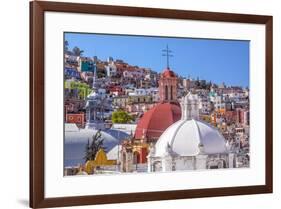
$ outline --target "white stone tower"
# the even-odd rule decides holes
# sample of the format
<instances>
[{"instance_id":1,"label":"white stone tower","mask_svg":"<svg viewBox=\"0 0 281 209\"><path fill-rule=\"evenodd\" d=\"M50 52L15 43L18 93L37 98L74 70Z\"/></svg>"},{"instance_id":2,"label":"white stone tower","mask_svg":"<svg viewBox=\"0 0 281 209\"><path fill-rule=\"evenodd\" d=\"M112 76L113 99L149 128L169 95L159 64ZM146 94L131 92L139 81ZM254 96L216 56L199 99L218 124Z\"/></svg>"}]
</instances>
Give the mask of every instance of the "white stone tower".
<instances>
[{"instance_id":1,"label":"white stone tower","mask_svg":"<svg viewBox=\"0 0 281 209\"><path fill-rule=\"evenodd\" d=\"M192 119L199 120L199 103L198 96L195 94L189 93L184 97L183 98L181 102L182 116L182 120L190 120Z\"/></svg>"}]
</instances>

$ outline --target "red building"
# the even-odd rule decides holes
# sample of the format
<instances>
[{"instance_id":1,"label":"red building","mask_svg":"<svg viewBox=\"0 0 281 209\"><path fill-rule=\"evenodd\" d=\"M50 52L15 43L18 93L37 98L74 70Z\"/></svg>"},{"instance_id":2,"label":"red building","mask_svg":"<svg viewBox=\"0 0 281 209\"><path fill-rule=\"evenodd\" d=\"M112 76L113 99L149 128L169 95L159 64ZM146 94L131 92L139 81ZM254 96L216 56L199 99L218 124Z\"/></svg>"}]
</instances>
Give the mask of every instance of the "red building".
<instances>
[{"instance_id":1,"label":"red building","mask_svg":"<svg viewBox=\"0 0 281 209\"><path fill-rule=\"evenodd\" d=\"M144 139L148 142L156 142L160 136L169 126L177 121L181 119L181 109L179 104L177 101L177 78L174 72L168 68L163 71L163 72L159 81L159 85L160 103L145 113L140 120L137 126L134 137L136 139Z\"/></svg>"},{"instance_id":2,"label":"red building","mask_svg":"<svg viewBox=\"0 0 281 209\"><path fill-rule=\"evenodd\" d=\"M131 172L135 170L138 164L142 164L147 162L147 155L149 151L149 143L155 143L166 129L181 118L181 109L179 104L177 101L177 78L174 72L168 68L163 71L159 83L159 90L161 99L159 103L151 109L144 113L144 114L140 119L137 125L134 136L131 140L129 140L122 144L121 165L122 171L127 172Z\"/></svg>"},{"instance_id":3,"label":"red building","mask_svg":"<svg viewBox=\"0 0 281 209\"><path fill-rule=\"evenodd\" d=\"M115 94L113 95L119 96L124 95L124 92L122 87L120 86L112 86L108 87L108 92L109 90L110 94Z\"/></svg>"},{"instance_id":4,"label":"red building","mask_svg":"<svg viewBox=\"0 0 281 209\"><path fill-rule=\"evenodd\" d=\"M225 121L228 123L235 123L236 121L236 112L231 110L227 111L225 113Z\"/></svg>"},{"instance_id":5,"label":"red building","mask_svg":"<svg viewBox=\"0 0 281 209\"><path fill-rule=\"evenodd\" d=\"M83 113L66 113L65 119L66 121L66 123L74 123L79 127L84 127L85 123L85 114Z\"/></svg>"},{"instance_id":6,"label":"red building","mask_svg":"<svg viewBox=\"0 0 281 209\"><path fill-rule=\"evenodd\" d=\"M249 110L244 109L240 108L237 108L236 111L236 123L244 124L245 125L249 125L249 119L250 121L249 114Z\"/></svg>"},{"instance_id":7,"label":"red building","mask_svg":"<svg viewBox=\"0 0 281 209\"><path fill-rule=\"evenodd\" d=\"M122 171L126 172L130 172L134 171L134 167L136 169L138 164L142 164L147 162L147 155L149 151L149 143L155 143L166 129L171 125L177 121L181 119L181 109L179 104L177 101L177 78L174 72L168 68L163 71L159 83L160 103L155 106L146 112L144 114L140 119L137 125L134 136L132 139L122 144L121 165Z\"/></svg>"}]
</instances>

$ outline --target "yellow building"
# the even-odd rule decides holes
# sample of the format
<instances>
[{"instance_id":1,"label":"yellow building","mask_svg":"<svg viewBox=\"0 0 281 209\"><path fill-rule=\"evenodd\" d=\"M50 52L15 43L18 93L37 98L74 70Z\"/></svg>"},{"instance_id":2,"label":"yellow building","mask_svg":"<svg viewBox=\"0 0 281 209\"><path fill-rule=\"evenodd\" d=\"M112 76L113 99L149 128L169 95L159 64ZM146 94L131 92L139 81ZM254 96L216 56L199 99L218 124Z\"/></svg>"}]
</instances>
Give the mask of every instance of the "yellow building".
<instances>
[{"instance_id":1,"label":"yellow building","mask_svg":"<svg viewBox=\"0 0 281 209\"><path fill-rule=\"evenodd\" d=\"M105 151L102 149L100 149L97 153L95 159L96 160L90 160L86 162L85 167L85 171L89 174L93 174L96 168L106 166L112 166L117 164L117 161L115 160L108 160Z\"/></svg>"}]
</instances>

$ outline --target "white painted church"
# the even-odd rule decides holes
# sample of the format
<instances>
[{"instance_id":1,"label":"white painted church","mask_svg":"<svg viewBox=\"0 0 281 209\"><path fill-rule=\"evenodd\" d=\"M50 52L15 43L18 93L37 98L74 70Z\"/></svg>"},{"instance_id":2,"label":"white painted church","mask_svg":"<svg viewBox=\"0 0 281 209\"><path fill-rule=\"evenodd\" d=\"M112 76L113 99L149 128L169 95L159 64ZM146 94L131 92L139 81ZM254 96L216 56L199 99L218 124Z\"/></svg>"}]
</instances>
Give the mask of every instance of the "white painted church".
<instances>
[{"instance_id":1,"label":"white painted church","mask_svg":"<svg viewBox=\"0 0 281 209\"><path fill-rule=\"evenodd\" d=\"M148 172L165 171L194 170L224 168L231 168L235 167L236 157L236 153L229 151L225 138L221 135L217 129L206 123L199 120L198 96L190 93L184 97L181 102L182 114L182 119L168 127L160 137L155 145L152 145L148 157Z\"/></svg>"}]
</instances>

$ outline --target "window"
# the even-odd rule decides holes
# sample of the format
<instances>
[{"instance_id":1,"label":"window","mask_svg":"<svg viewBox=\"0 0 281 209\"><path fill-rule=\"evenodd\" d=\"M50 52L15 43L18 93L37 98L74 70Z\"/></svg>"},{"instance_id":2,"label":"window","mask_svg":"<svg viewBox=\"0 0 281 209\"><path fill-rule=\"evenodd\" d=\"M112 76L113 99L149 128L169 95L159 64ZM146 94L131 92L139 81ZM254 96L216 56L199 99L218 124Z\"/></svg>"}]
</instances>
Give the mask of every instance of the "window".
<instances>
[{"instance_id":1,"label":"window","mask_svg":"<svg viewBox=\"0 0 281 209\"><path fill-rule=\"evenodd\" d=\"M170 89L170 94L171 96L170 95L172 101L173 99L173 86L171 86Z\"/></svg>"},{"instance_id":2,"label":"window","mask_svg":"<svg viewBox=\"0 0 281 209\"><path fill-rule=\"evenodd\" d=\"M134 152L133 157L133 164L139 164L140 162L140 154L138 152Z\"/></svg>"},{"instance_id":3,"label":"window","mask_svg":"<svg viewBox=\"0 0 281 209\"><path fill-rule=\"evenodd\" d=\"M168 86L166 84L165 89L165 100L168 100Z\"/></svg>"}]
</instances>

